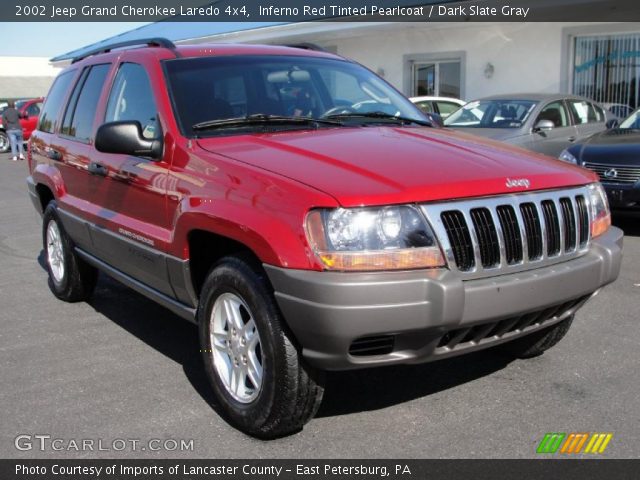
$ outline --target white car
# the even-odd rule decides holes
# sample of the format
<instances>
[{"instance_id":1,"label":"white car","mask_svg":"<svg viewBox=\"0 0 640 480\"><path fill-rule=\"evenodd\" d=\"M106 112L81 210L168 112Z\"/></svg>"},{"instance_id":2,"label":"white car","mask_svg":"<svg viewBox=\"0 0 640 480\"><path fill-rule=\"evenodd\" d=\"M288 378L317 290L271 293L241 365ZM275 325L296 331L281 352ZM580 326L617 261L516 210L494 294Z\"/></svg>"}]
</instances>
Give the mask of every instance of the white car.
<instances>
[{"instance_id":1,"label":"white car","mask_svg":"<svg viewBox=\"0 0 640 480\"><path fill-rule=\"evenodd\" d=\"M411 97L410 101L414 103L417 107L425 113L436 113L443 119L447 118L448 116L466 103L465 101L456 98L448 97L421 96L417 97Z\"/></svg>"}]
</instances>

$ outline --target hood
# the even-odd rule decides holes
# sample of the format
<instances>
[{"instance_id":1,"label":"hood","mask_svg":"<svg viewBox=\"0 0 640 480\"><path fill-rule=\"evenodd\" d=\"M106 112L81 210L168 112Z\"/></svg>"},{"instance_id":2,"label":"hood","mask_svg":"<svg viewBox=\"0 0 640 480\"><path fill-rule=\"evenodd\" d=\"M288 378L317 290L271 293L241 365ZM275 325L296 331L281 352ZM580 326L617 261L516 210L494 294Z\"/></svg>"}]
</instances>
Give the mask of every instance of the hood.
<instances>
[{"instance_id":1,"label":"hood","mask_svg":"<svg viewBox=\"0 0 640 480\"><path fill-rule=\"evenodd\" d=\"M640 165L640 130L632 129L613 129L601 132L591 136L581 145L578 153L581 163L588 162L621 165Z\"/></svg>"},{"instance_id":2,"label":"hood","mask_svg":"<svg viewBox=\"0 0 640 480\"><path fill-rule=\"evenodd\" d=\"M343 206L376 205L449 199L500 194L586 184L597 180L596 176L587 170L566 164L557 160L504 144L443 129L412 127L364 127L360 128L331 128L322 130L286 132L206 138L198 140L199 146L207 151L261 168L295 180L331 195ZM524 181L510 188L506 186L508 180L527 179L529 188Z\"/></svg>"},{"instance_id":3,"label":"hood","mask_svg":"<svg viewBox=\"0 0 640 480\"><path fill-rule=\"evenodd\" d=\"M446 128L464 133L500 141L503 141L522 136L523 132L521 128L491 128L459 127L446 127Z\"/></svg>"}]
</instances>

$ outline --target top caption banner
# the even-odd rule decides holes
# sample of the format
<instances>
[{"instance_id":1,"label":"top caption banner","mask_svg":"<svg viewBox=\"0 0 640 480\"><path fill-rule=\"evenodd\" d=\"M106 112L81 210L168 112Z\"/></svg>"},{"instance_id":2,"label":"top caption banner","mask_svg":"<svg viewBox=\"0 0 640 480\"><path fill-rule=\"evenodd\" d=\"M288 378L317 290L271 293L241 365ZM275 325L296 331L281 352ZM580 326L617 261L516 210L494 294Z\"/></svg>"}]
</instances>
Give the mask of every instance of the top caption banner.
<instances>
[{"instance_id":1,"label":"top caption banner","mask_svg":"<svg viewBox=\"0 0 640 480\"><path fill-rule=\"evenodd\" d=\"M407 22L441 22L445 21L464 22L606 21L619 22L640 21L640 10L636 0L517 0L449 2L432 2L416 0L345 0L341 1L321 0L222 0L211 2L204 0L5 0L0 11L0 22L153 22L157 21L212 22L287 22L322 21Z\"/></svg>"}]
</instances>

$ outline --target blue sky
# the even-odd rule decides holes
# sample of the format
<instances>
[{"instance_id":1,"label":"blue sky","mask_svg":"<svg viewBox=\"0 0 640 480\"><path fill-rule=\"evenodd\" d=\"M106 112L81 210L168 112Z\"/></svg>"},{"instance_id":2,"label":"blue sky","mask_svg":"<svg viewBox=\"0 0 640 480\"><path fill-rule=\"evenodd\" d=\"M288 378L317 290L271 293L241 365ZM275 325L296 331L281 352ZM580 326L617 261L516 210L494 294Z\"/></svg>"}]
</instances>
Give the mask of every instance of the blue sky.
<instances>
[{"instance_id":1,"label":"blue sky","mask_svg":"<svg viewBox=\"0 0 640 480\"><path fill-rule=\"evenodd\" d=\"M139 27L148 24L145 22L87 22L83 23L79 22L67 23L42 22L34 23L12 22L14 23L0 23L0 56L20 56L53 57L104 39Z\"/></svg>"}]
</instances>

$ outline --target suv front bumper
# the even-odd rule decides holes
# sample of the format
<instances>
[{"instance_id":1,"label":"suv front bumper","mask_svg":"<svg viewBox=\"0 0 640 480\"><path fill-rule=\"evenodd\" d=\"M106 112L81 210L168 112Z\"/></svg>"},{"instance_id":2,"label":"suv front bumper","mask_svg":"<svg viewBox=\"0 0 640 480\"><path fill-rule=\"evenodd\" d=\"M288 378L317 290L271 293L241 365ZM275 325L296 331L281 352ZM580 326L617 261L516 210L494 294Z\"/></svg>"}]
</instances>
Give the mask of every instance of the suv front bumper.
<instances>
[{"instance_id":1,"label":"suv front bumper","mask_svg":"<svg viewBox=\"0 0 640 480\"><path fill-rule=\"evenodd\" d=\"M275 295L286 322L301 345L304 356L310 364L321 369L336 370L404 363L419 363L464 353L505 342L560 321L574 313L594 292L617 279L620 268L623 232L613 226L603 235L593 240L589 251L582 256L562 263L518 273L465 281L446 269L393 272L358 273L324 272L286 269L264 265L275 291ZM367 345L368 338L372 346L384 344L388 351L372 350L372 355L350 354L354 344Z\"/></svg>"}]
</instances>

